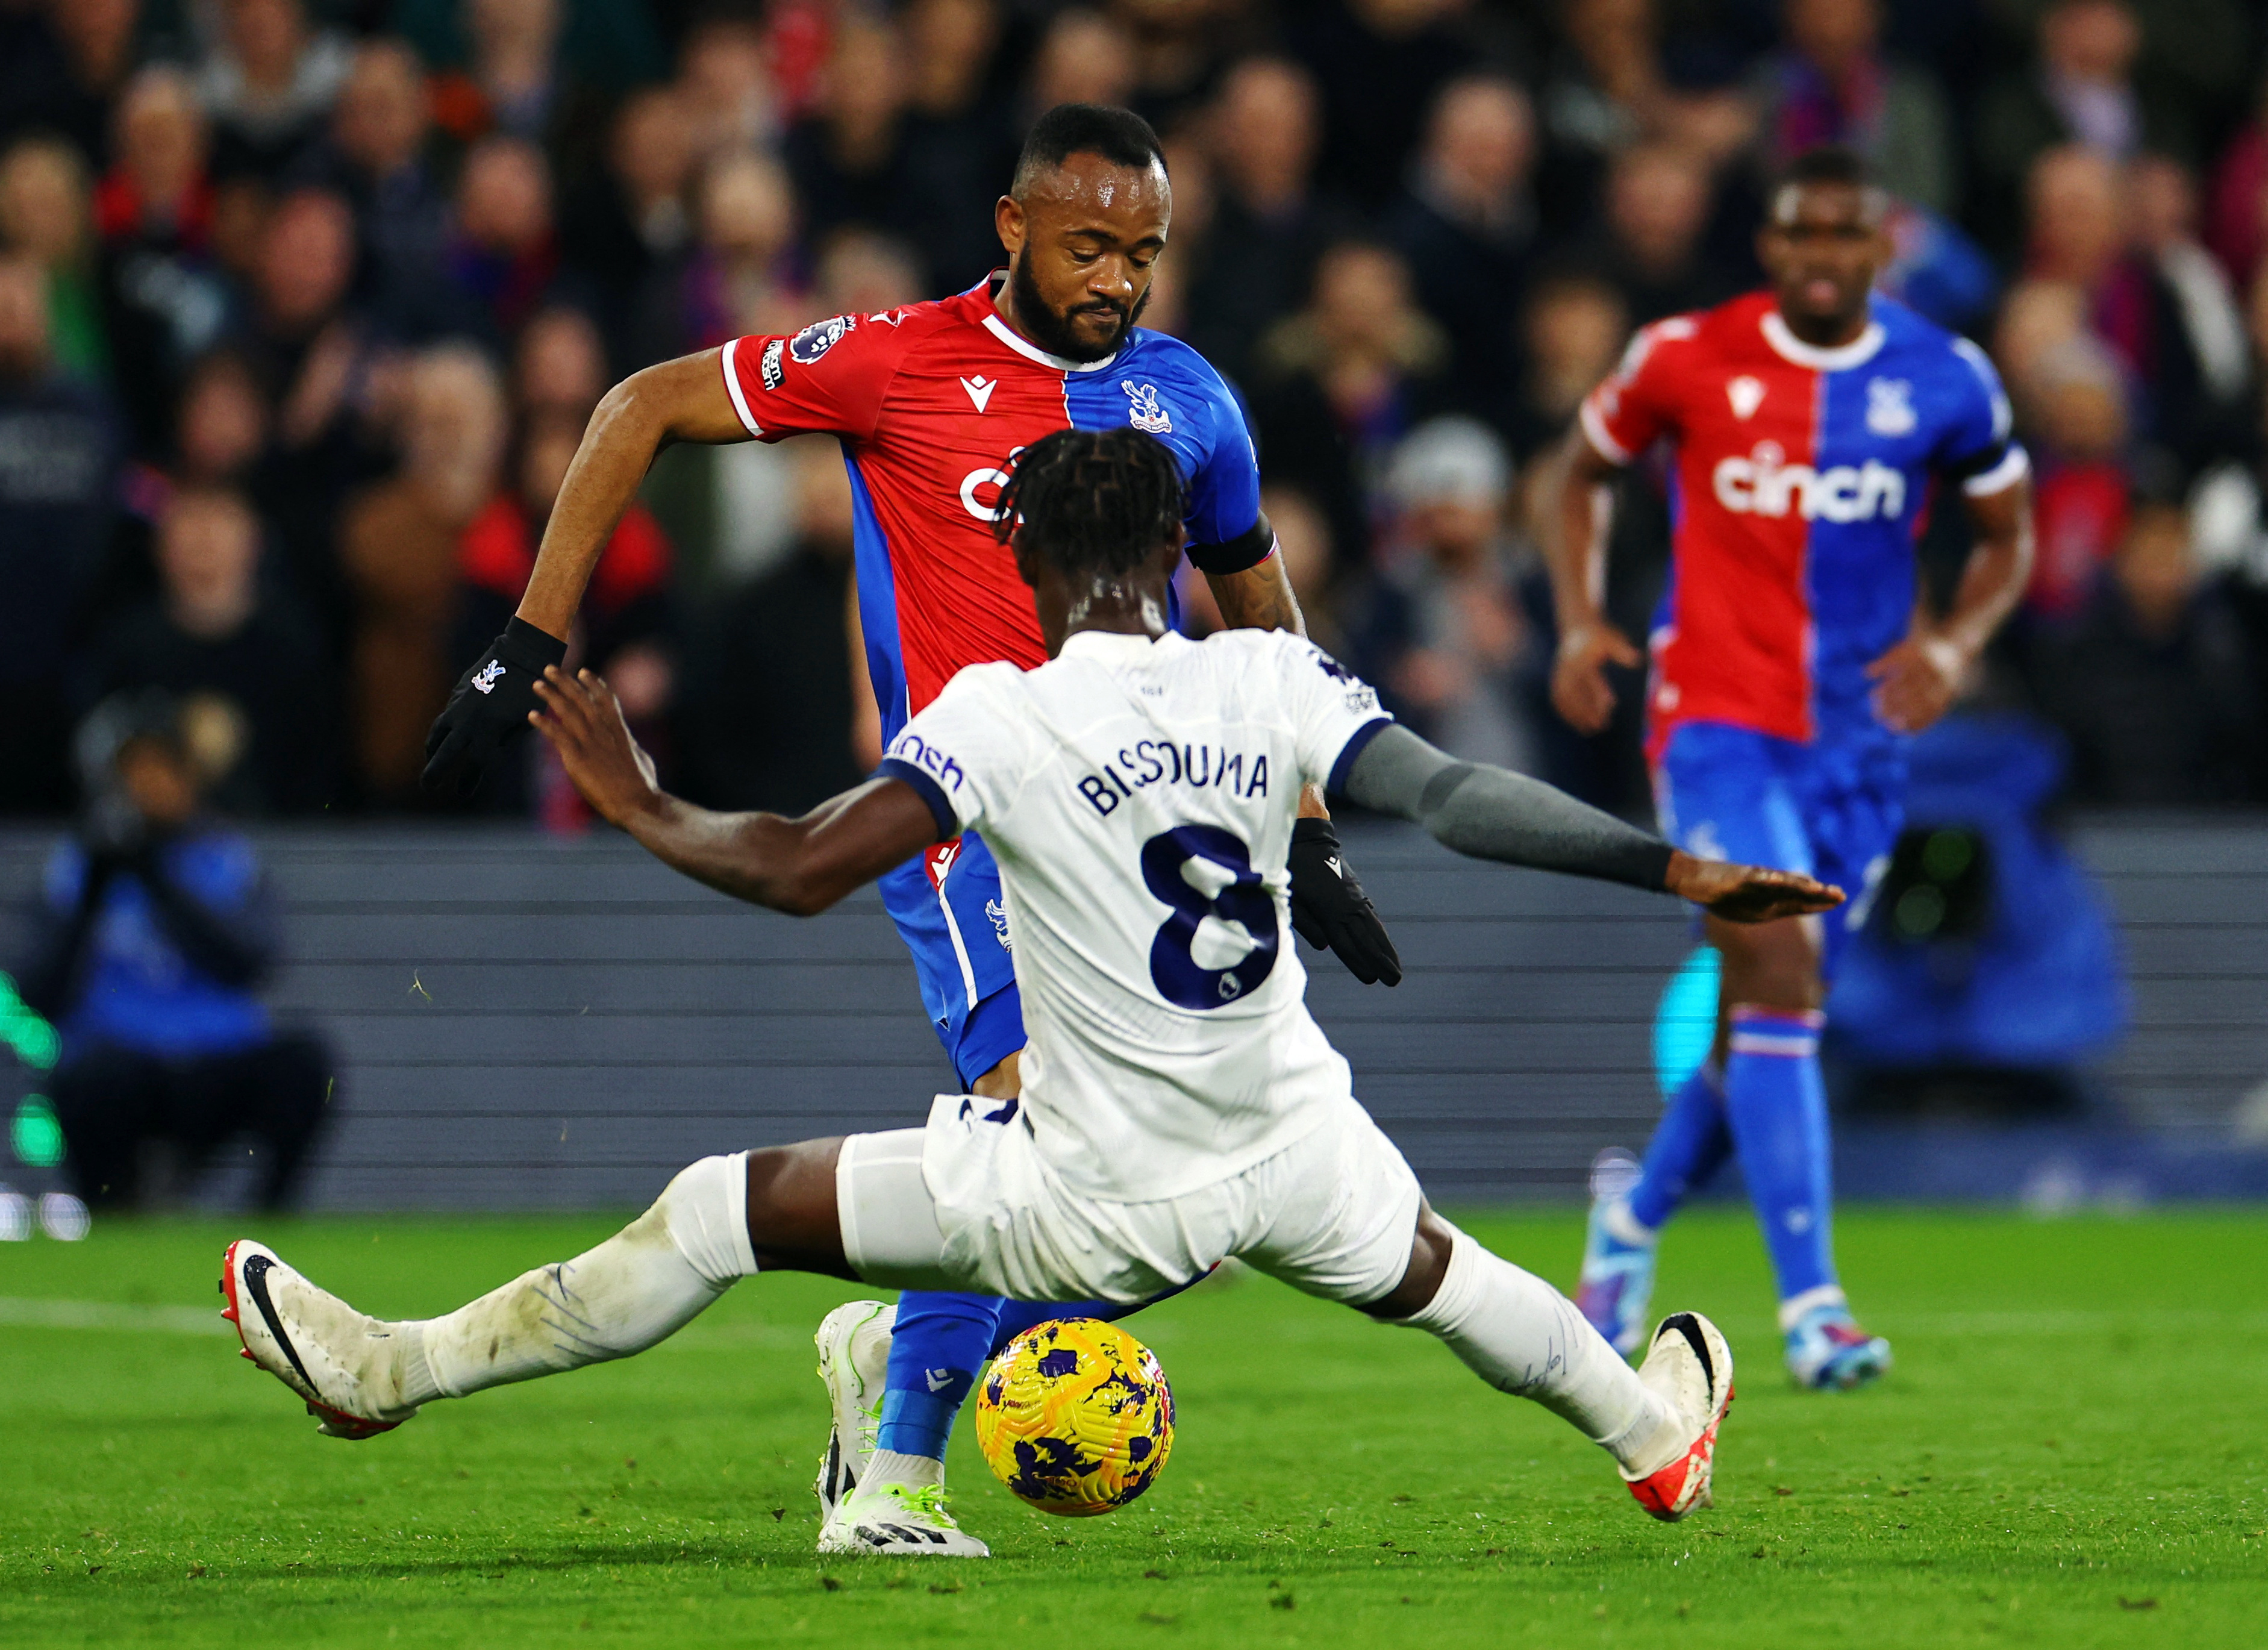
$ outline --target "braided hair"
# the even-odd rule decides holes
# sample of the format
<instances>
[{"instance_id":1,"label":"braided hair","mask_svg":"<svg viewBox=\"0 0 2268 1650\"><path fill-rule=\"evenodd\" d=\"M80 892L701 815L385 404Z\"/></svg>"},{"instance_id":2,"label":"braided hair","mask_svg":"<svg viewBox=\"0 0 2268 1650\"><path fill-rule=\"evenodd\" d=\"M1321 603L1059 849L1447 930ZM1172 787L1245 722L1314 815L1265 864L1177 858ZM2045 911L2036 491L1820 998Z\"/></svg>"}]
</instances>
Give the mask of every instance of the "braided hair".
<instances>
[{"instance_id":1,"label":"braided hair","mask_svg":"<svg viewBox=\"0 0 2268 1650\"><path fill-rule=\"evenodd\" d=\"M1186 491L1175 455L1155 438L1127 426L1098 431L1064 428L1024 448L1001 492L994 519L994 534L1002 543L1016 542L1071 578L1120 578L1131 573L1173 538L1186 512Z\"/></svg>"}]
</instances>

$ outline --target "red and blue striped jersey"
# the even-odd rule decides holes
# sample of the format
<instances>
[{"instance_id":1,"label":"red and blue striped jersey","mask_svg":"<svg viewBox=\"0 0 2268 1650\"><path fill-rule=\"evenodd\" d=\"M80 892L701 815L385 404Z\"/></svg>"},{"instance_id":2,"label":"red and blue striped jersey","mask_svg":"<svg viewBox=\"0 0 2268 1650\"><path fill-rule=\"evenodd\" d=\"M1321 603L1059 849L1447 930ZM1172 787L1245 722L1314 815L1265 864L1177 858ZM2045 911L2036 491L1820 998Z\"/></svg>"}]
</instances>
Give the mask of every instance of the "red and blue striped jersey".
<instances>
[{"instance_id":1,"label":"red and blue striped jersey","mask_svg":"<svg viewBox=\"0 0 2268 1650\"><path fill-rule=\"evenodd\" d=\"M2023 477L2029 461L2010 436L2010 410L1995 371L1980 349L1896 303L1877 298L1862 335L1831 350L1803 344L1785 324L1769 292L1641 328L1617 371L1584 401L1580 422L1602 457L1627 465L1659 438L1672 444L1673 572L1650 651L1649 747L1657 753L1680 723L1725 723L1795 741L1887 735L1873 713L1866 667L1908 632L1916 600L1916 541L1935 483L1951 479L1977 497L1999 491Z\"/></svg>"},{"instance_id":2,"label":"red and blue striped jersey","mask_svg":"<svg viewBox=\"0 0 2268 1650\"><path fill-rule=\"evenodd\" d=\"M1048 354L1011 329L995 312L990 284L946 299L820 321L791 336L742 336L722 350L724 382L742 423L760 440L822 432L841 438L855 496L857 586L867 660L887 741L965 666L1004 660L1030 669L1047 658L1028 591L992 531L993 512L1011 457L1035 440L1064 426L1099 430L1130 424L1154 435L1177 454L1188 488L1190 557L1211 571L1233 571L1263 559L1270 546L1250 541L1259 514L1257 462L1240 405L1211 366L1179 340L1137 328L1110 358L1079 364Z\"/></svg>"}]
</instances>

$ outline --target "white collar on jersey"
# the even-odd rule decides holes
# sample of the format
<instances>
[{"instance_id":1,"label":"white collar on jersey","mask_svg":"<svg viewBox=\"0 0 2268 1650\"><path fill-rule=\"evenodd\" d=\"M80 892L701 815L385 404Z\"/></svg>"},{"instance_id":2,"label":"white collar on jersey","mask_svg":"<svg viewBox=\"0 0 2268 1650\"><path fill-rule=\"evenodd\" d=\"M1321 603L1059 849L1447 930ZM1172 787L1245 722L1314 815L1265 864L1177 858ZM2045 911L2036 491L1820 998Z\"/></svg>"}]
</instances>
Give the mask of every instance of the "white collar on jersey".
<instances>
[{"instance_id":1,"label":"white collar on jersey","mask_svg":"<svg viewBox=\"0 0 2268 1650\"><path fill-rule=\"evenodd\" d=\"M1765 311L1761 327L1768 344L1783 357L1797 365L1821 372L1845 371L1863 365L1879 350L1886 338L1886 330L1879 320L1871 320L1859 336L1848 344L1829 349L1808 345L1794 335L1776 308Z\"/></svg>"},{"instance_id":2,"label":"white collar on jersey","mask_svg":"<svg viewBox=\"0 0 2268 1650\"><path fill-rule=\"evenodd\" d=\"M1039 364L1066 372L1085 372L1100 371L1112 365L1119 351L1100 360L1082 363L1071 360L1042 350L1016 333L993 311L983 315L983 324L998 339L1018 353Z\"/></svg>"},{"instance_id":3,"label":"white collar on jersey","mask_svg":"<svg viewBox=\"0 0 2268 1650\"><path fill-rule=\"evenodd\" d=\"M1107 659L1139 657L1162 638L1127 632L1086 630L1073 632L1066 637L1057 656L1071 656L1077 652Z\"/></svg>"}]
</instances>

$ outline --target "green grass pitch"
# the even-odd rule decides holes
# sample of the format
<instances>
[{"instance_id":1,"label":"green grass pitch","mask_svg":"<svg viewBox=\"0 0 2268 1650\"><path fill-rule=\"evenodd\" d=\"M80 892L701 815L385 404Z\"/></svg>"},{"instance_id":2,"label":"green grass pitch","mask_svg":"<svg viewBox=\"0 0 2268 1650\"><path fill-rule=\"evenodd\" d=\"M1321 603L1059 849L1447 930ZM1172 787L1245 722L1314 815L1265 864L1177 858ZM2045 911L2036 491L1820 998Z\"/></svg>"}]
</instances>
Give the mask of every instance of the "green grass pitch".
<instances>
[{"instance_id":1,"label":"green grass pitch","mask_svg":"<svg viewBox=\"0 0 2268 1650\"><path fill-rule=\"evenodd\" d=\"M825 1421L808 1334L847 1287L800 1278L747 1281L676 1339L641 1359L437 1406L395 1434L358 1445L320 1439L288 1395L184 1311L214 1312L221 1226L109 1223L76 1248L40 1241L0 1249L0 1645L705 1646L709 1645L1421 1646L2261 1645L2268 1631L2268 1214L2217 1212L2041 1222L1985 1214L1850 1211L1839 1226L1845 1272L1870 1323L1894 1337L1900 1365L1882 1388L1859 1395L1797 1396L1782 1375L1760 1248L1742 1212L1700 1210L1670 1234L1659 1300L1715 1315L1742 1359L1712 1510L1673 1528L1644 1518L1599 1455L1548 1414L1483 1389L1440 1346L1249 1277L1194 1292L1139 1321L1176 1386L1180 1419L1173 1460L1146 1499L1106 1520L1054 1521L1020 1507L986 1476L961 1428L951 1463L958 1511L998 1555L983 1564L816 1558L810 1480ZM366 1308L399 1315L438 1311L611 1230L608 1219L449 1221L365 1218L256 1225L292 1261ZM1578 1218L1558 1212L1470 1220L1490 1244L1565 1284L1580 1241Z\"/></svg>"}]
</instances>

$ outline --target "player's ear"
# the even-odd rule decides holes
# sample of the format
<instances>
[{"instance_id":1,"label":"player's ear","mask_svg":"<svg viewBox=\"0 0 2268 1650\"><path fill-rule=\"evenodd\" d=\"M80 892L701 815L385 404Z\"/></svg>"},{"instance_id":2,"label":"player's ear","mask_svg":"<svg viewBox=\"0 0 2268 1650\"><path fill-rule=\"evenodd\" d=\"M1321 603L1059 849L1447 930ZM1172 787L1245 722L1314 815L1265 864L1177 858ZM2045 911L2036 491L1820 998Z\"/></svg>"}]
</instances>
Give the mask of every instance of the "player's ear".
<instances>
[{"instance_id":1,"label":"player's ear","mask_svg":"<svg viewBox=\"0 0 2268 1650\"><path fill-rule=\"evenodd\" d=\"M1004 195L997 200L995 210L996 232L1012 261L1020 250L1026 236L1027 222L1024 208L1012 195Z\"/></svg>"},{"instance_id":2,"label":"player's ear","mask_svg":"<svg viewBox=\"0 0 2268 1650\"><path fill-rule=\"evenodd\" d=\"M1177 524L1173 534L1159 552L1158 564L1165 578L1169 582L1174 578L1185 550L1188 536L1185 524Z\"/></svg>"}]
</instances>

